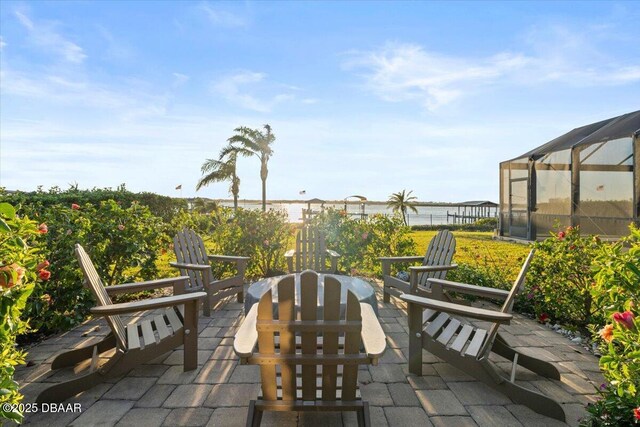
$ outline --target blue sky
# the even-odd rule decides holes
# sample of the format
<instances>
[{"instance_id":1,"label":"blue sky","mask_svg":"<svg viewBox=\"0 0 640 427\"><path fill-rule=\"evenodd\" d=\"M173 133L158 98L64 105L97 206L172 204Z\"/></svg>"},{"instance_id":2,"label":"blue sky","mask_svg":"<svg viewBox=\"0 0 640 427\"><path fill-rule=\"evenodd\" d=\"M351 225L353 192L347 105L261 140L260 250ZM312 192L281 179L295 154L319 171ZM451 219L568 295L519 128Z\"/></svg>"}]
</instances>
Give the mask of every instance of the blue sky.
<instances>
[{"instance_id":1,"label":"blue sky","mask_svg":"<svg viewBox=\"0 0 640 427\"><path fill-rule=\"evenodd\" d=\"M127 186L131 190L179 196L176 185L183 184L182 196L227 197L228 184L220 183L195 191L203 161L217 155L237 126L259 127L269 122L276 136L267 189L269 198L298 198L304 188L307 197L338 199L357 193L374 200L386 200L392 192L409 189L422 201L498 200L498 162L517 156L573 128L640 108L640 33L632 27L640 20L639 2L471 2L389 2L11 2L0 2L0 187L24 190L76 183L82 188ZM241 198L260 198L259 162L254 158L242 159L239 166Z\"/></svg>"}]
</instances>

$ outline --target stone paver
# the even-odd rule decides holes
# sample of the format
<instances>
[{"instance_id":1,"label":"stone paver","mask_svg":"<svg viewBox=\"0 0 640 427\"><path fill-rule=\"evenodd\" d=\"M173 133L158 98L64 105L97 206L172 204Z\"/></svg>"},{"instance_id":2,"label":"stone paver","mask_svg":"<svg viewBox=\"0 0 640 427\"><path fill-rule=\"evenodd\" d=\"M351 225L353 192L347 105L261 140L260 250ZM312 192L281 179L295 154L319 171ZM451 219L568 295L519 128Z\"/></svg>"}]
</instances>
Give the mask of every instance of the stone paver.
<instances>
[{"instance_id":1,"label":"stone paver","mask_svg":"<svg viewBox=\"0 0 640 427\"><path fill-rule=\"evenodd\" d=\"M25 424L51 427L68 425L169 426L245 426L249 399L257 398L260 388L259 367L240 364L233 351L233 337L243 318L243 304L228 301L212 311L212 317L199 317L199 349L197 370L183 372L183 349L179 348L158 356L121 377L109 380L68 400L82 404L82 413L34 414L27 416ZM523 426L530 427L567 425L531 411L427 352L423 351L422 377L408 373L408 333L405 304L393 298L391 304L383 304L381 292L378 288L380 320L387 336L388 348L378 366L360 367L358 377L362 398L370 403L370 414L373 426ZM538 390L562 403L569 425L578 425L580 418L586 415L584 405L595 400L595 389L602 380L596 358L557 334L531 320L516 315L512 323L503 328L505 339L526 352L552 361L562 373L562 382L545 379L523 368L518 368L516 377L520 385ZM51 375L48 363L57 351L99 339L110 331L103 319L94 319L65 334L50 339L30 349L28 359L35 362L34 366L17 368L16 378L24 384L25 402L29 402L50 383L74 377L69 370ZM356 413L302 413L268 412L263 415L262 425L266 427L321 426L357 426ZM506 375L510 374L511 362L492 354L491 359Z\"/></svg>"},{"instance_id":2,"label":"stone paver","mask_svg":"<svg viewBox=\"0 0 640 427\"><path fill-rule=\"evenodd\" d=\"M162 424L167 416L171 411L170 409L158 408L134 408L127 412L124 416L116 425L116 427L152 427L162 425Z\"/></svg>"}]
</instances>

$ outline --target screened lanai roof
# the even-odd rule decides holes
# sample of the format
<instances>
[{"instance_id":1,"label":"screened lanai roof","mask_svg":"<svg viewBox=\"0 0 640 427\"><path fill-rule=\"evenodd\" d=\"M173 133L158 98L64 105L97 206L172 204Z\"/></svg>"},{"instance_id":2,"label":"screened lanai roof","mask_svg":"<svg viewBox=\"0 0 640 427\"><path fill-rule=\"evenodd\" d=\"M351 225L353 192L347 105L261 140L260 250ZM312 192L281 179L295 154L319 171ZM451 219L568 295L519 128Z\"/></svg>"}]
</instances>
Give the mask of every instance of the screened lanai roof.
<instances>
[{"instance_id":1,"label":"screened lanai roof","mask_svg":"<svg viewBox=\"0 0 640 427\"><path fill-rule=\"evenodd\" d=\"M622 138L631 136L640 131L640 110L606 120L580 127L572 130L532 150L509 161L519 159L532 157L536 159L550 152L555 152L571 148L575 146L584 145Z\"/></svg>"}]
</instances>

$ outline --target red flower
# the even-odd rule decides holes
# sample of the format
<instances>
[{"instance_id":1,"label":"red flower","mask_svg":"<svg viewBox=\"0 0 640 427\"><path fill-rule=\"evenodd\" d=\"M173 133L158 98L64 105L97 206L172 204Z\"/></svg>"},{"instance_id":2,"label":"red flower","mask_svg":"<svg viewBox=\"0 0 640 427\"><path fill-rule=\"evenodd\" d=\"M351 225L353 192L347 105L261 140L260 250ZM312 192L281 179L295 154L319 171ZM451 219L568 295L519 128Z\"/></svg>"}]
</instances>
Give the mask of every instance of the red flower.
<instances>
[{"instance_id":1,"label":"red flower","mask_svg":"<svg viewBox=\"0 0 640 427\"><path fill-rule=\"evenodd\" d=\"M46 234L48 232L48 228L46 224L45 223L41 223L38 228L38 232L41 234Z\"/></svg>"},{"instance_id":2,"label":"red flower","mask_svg":"<svg viewBox=\"0 0 640 427\"><path fill-rule=\"evenodd\" d=\"M634 408L633 412L636 419L636 420L640 420L640 406L636 408Z\"/></svg>"},{"instance_id":3,"label":"red flower","mask_svg":"<svg viewBox=\"0 0 640 427\"><path fill-rule=\"evenodd\" d=\"M41 270L45 269L50 266L50 262L47 260L45 260L41 262L36 266L36 271L38 272Z\"/></svg>"},{"instance_id":4,"label":"red flower","mask_svg":"<svg viewBox=\"0 0 640 427\"><path fill-rule=\"evenodd\" d=\"M559 240L560 240L564 239L566 235L564 231L559 231L561 232L558 232L557 236Z\"/></svg>"},{"instance_id":5,"label":"red flower","mask_svg":"<svg viewBox=\"0 0 640 427\"><path fill-rule=\"evenodd\" d=\"M541 323L545 323L549 321L549 315L546 313L541 313L538 318L538 321Z\"/></svg>"},{"instance_id":6,"label":"red flower","mask_svg":"<svg viewBox=\"0 0 640 427\"><path fill-rule=\"evenodd\" d=\"M634 324L634 318L635 318L634 314L629 311L625 311L624 313L614 313L613 316L614 321L615 321L624 327L628 329L629 329L633 328Z\"/></svg>"},{"instance_id":7,"label":"red flower","mask_svg":"<svg viewBox=\"0 0 640 427\"><path fill-rule=\"evenodd\" d=\"M44 281L49 280L50 276L51 276L51 272L47 270L43 269L38 272L38 277L42 280Z\"/></svg>"},{"instance_id":8,"label":"red flower","mask_svg":"<svg viewBox=\"0 0 640 427\"><path fill-rule=\"evenodd\" d=\"M80 208L81 207L77 204L74 203L71 205L71 209L75 210L79 210Z\"/></svg>"}]
</instances>

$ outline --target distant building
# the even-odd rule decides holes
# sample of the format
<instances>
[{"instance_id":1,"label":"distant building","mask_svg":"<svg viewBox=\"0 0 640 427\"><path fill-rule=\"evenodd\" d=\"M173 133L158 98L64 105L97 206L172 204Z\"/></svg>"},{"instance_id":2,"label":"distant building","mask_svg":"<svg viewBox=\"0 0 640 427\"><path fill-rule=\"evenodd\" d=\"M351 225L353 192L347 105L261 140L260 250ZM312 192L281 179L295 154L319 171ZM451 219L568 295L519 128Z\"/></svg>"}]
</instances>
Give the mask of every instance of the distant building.
<instances>
[{"instance_id":1,"label":"distant building","mask_svg":"<svg viewBox=\"0 0 640 427\"><path fill-rule=\"evenodd\" d=\"M531 240L547 237L556 224L563 226L579 226L583 232L614 238L628 234L628 227L631 222L639 223L640 211L640 110L620 116L578 128L514 159L500 163L500 196L499 235Z\"/></svg>"}]
</instances>

